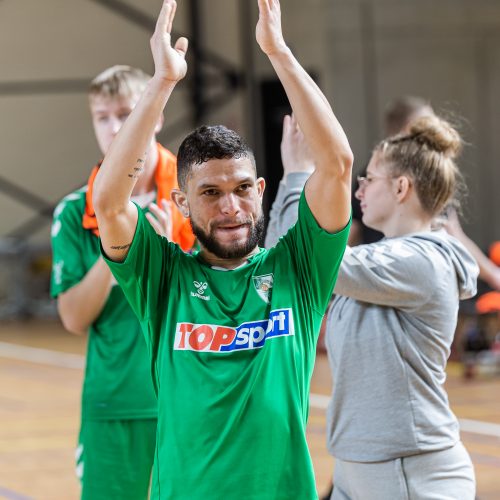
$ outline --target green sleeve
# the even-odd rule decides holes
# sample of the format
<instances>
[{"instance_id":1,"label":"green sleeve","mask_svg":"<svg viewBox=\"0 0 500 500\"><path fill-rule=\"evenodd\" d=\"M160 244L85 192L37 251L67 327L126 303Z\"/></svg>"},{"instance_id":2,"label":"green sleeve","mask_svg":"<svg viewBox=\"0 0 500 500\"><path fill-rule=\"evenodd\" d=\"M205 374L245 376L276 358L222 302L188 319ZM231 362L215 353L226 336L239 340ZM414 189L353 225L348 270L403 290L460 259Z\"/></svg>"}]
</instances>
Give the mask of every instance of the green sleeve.
<instances>
[{"instance_id":1,"label":"green sleeve","mask_svg":"<svg viewBox=\"0 0 500 500\"><path fill-rule=\"evenodd\" d=\"M55 211L51 231L52 259L51 286L51 293L52 297L56 297L81 281L87 271L84 265L84 260L82 257L82 247L85 230L82 228L81 219L82 216L77 201L71 200L67 202L65 198L58 206Z\"/></svg>"},{"instance_id":2,"label":"green sleeve","mask_svg":"<svg viewBox=\"0 0 500 500\"><path fill-rule=\"evenodd\" d=\"M309 296L311 307L323 316L331 297L346 246L351 222L347 226L337 233L329 233L319 226L308 205L303 191L300 198L297 224L287 233L286 238L290 248L291 257L300 283Z\"/></svg>"},{"instance_id":3,"label":"green sleeve","mask_svg":"<svg viewBox=\"0 0 500 500\"><path fill-rule=\"evenodd\" d=\"M168 241L156 233L145 217L145 213L138 206L138 219L133 241L126 258L123 262L114 262L108 259L101 246L101 252L143 328L148 344L152 343L160 304L168 293L168 288L171 274L170 267L172 256L177 250L181 251L178 246Z\"/></svg>"}]
</instances>

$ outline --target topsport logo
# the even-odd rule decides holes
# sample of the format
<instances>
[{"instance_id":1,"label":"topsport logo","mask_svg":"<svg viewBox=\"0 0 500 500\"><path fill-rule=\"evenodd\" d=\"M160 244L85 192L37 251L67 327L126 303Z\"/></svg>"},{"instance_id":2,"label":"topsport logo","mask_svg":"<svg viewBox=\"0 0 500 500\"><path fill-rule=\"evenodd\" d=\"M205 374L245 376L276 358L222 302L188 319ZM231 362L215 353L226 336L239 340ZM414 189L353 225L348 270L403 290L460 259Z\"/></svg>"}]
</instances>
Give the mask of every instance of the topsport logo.
<instances>
[{"instance_id":1,"label":"topsport logo","mask_svg":"<svg viewBox=\"0 0 500 500\"><path fill-rule=\"evenodd\" d=\"M291 309L271 310L269 319L250 322L246 322L235 328L218 325L183 323L177 323L174 350L189 350L203 352L228 352L240 350L257 349L263 347L267 339L277 337L294 335L294 329L293 318Z\"/></svg>"}]
</instances>

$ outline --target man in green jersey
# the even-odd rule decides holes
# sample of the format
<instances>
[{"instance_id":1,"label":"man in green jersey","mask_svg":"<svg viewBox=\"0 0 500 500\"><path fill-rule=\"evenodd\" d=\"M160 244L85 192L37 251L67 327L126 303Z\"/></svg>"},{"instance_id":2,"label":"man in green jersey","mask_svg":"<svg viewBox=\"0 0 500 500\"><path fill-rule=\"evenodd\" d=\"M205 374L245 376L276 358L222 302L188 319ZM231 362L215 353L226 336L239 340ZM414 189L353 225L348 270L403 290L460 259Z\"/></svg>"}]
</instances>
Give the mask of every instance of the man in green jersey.
<instances>
[{"instance_id":1,"label":"man in green jersey","mask_svg":"<svg viewBox=\"0 0 500 500\"><path fill-rule=\"evenodd\" d=\"M53 266L51 293L57 299L60 316L65 327L72 333L89 333L87 359L82 398L82 417L77 456L77 471L82 483L82 498L93 500L128 499L132 500L147 499L155 447L157 407L145 345L139 322L100 254L98 232L91 196L93 181L98 170L97 165L92 172L87 186L66 196L55 210L52 228ZM151 77L138 69L127 66L115 66L104 71L91 82L89 94L90 109L97 141L102 153L106 152L119 129L135 105ZM142 207L156 199L160 207L167 192L177 185L175 156L155 143L153 134L145 149L151 152L145 165L145 171L134 187L134 198ZM186 243L191 232L188 224L176 224L176 217L167 218L157 204L150 204L149 219L158 231L181 243ZM178 219L187 223L179 212ZM164 198L158 200L160 192Z\"/></svg>"},{"instance_id":2,"label":"man in green jersey","mask_svg":"<svg viewBox=\"0 0 500 500\"><path fill-rule=\"evenodd\" d=\"M333 287L349 231L352 154L346 137L323 94L293 56L282 36L280 6L278 0L258 0L259 16L256 32L257 40L283 84L295 114L314 155L316 167L302 194L297 225L268 252L256 246L262 231L262 196L265 180L257 177L253 153L237 134L221 126L199 127L184 140L178 154L179 189L171 196L185 216L189 216L201 249L196 255L185 255L177 246L158 236L146 223L143 213L129 199L135 183L134 173L143 164L145 147L174 87L186 74L187 39L181 38L171 46L171 30L176 7L175 0L164 0L151 45L155 66L154 77L107 153L95 183L94 202L101 233L102 252L140 320L149 350L159 404L158 433L153 492L154 499L308 499L317 497L312 466L305 435L309 390L319 327Z\"/></svg>"}]
</instances>

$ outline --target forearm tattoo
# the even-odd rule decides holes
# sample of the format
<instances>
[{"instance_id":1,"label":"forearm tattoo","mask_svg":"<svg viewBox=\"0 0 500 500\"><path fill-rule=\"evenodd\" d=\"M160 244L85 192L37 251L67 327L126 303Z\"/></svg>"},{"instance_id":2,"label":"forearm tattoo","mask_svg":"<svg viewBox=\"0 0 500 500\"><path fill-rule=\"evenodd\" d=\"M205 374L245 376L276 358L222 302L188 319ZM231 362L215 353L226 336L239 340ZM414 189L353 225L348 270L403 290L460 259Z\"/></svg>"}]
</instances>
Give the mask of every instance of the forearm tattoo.
<instances>
[{"instance_id":1,"label":"forearm tattoo","mask_svg":"<svg viewBox=\"0 0 500 500\"><path fill-rule=\"evenodd\" d=\"M146 153L145 153L143 158L138 158L136 162L136 166L133 167L133 173L128 173L128 177L134 180L139 178L144 169L144 168Z\"/></svg>"},{"instance_id":2,"label":"forearm tattoo","mask_svg":"<svg viewBox=\"0 0 500 500\"><path fill-rule=\"evenodd\" d=\"M123 245L113 246L109 247L113 250L126 250L130 248L131 244L130 242L129 244Z\"/></svg>"}]
</instances>

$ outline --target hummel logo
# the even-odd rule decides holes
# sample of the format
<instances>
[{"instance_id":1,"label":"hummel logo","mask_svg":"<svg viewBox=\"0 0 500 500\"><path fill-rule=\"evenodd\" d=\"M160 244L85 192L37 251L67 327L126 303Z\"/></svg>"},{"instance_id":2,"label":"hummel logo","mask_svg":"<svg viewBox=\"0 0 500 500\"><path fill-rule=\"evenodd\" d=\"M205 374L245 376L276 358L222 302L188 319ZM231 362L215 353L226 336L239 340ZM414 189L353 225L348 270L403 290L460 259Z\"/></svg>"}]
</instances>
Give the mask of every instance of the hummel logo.
<instances>
[{"instance_id":1,"label":"hummel logo","mask_svg":"<svg viewBox=\"0 0 500 500\"><path fill-rule=\"evenodd\" d=\"M201 282L194 281L193 283L197 289L198 293L202 295L203 295L208 286L209 285L205 282Z\"/></svg>"},{"instance_id":2,"label":"hummel logo","mask_svg":"<svg viewBox=\"0 0 500 500\"><path fill-rule=\"evenodd\" d=\"M191 296L199 298L206 301L210 300L210 296L208 295L204 295L205 291L208 287L208 283L204 282L193 281L193 283L197 290L196 292L191 292Z\"/></svg>"},{"instance_id":3,"label":"hummel logo","mask_svg":"<svg viewBox=\"0 0 500 500\"><path fill-rule=\"evenodd\" d=\"M64 266L65 262L61 260L53 263L52 272L54 277L54 281L57 285L61 285L62 281L62 273Z\"/></svg>"}]
</instances>

